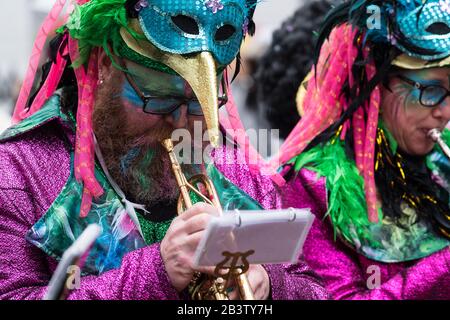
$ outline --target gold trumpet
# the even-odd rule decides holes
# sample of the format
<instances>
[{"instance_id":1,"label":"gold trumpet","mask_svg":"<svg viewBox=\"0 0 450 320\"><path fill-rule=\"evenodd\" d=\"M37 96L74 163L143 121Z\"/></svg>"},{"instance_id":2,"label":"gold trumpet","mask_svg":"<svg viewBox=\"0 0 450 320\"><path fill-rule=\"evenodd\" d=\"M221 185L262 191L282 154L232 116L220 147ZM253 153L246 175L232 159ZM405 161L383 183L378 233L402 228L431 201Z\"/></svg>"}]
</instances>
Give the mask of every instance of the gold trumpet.
<instances>
[{"instance_id":1,"label":"gold trumpet","mask_svg":"<svg viewBox=\"0 0 450 320\"><path fill-rule=\"evenodd\" d=\"M205 175L197 175L188 180L183 173L180 165L174 151L174 146L171 139L165 139L162 144L168 153L172 165L172 169L180 189L180 196L177 207L179 216L193 205L191 194L200 202L204 202L213 206L218 209L220 215L223 213L217 192L211 180ZM193 300L229 300L229 296L227 291L229 276L225 279L224 277L218 275L214 276L207 275L196 272L189 287L189 292ZM239 268L230 271L235 279L238 287L241 300L255 300L246 274L244 268ZM201 186L202 192L195 186Z\"/></svg>"}]
</instances>

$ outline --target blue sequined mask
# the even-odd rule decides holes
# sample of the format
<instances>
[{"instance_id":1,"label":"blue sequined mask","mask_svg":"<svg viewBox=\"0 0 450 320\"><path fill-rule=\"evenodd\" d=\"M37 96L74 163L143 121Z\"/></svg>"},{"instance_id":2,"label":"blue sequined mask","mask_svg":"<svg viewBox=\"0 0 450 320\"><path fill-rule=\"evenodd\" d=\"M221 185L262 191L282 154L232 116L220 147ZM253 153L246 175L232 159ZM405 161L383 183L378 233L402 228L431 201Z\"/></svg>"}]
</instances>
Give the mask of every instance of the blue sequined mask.
<instances>
[{"instance_id":1,"label":"blue sequined mask","mask_svg":"<svg viewBox=\"0 0 450 320\"><path fill-rule=\"evenodd\" d=\"M251 10L247 5L248 0L143 0L138 5L140 25L146 36L157 48L163 51L176 54L187 54L206 51L211 52L219 64L224 66L230 64L238 53L245 34L249 15Z\"/></svg>"},{"instance_id":2,"label":"blue sequined mask","mask_svg":"<svg viewBox=\"0 0 450 320\"><path fill-rule=\"evenodd\" d=\"M414 52L398 43L396 43L397 47L410 55L423 60L435 60L444 58L450 55L450 0L429 0L424 5L424 1L412 0L401 0L397 2L397 22L401 32L411 44L419 49L425 49L429 51L421 53L416 50Z\"/></svg>"}]
</instances>

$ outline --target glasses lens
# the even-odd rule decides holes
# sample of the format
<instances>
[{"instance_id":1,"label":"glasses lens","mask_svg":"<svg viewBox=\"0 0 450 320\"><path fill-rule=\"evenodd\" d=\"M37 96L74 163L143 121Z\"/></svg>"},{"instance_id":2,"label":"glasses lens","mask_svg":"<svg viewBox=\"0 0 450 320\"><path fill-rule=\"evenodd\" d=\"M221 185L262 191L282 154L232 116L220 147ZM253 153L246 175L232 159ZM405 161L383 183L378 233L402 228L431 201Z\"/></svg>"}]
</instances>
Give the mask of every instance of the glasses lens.
<instances>
[{"instance_id":1,"label":"glasses lens","mask_svg":"<svg viewBox=\"0 0 450 320\"><path fill-rule=\"evenodd\" d=\"M170 98L153 98L149 99L144 109L145 113L165 115L171 113L180 105L180 101L178 99Z\"/></svg>"},{"instance_id":2,"label":"glasses lens","mask_svg":"<svg viewBox=\"0 0 450 320\"><path fill-rule=\"evenodd\" d=\"M426 88L425 88L422 93L421 102L424 106L431 107L437 106L439 104L444 100L447 94L447 90L445 88L438 86L430 86Z\"/></svg>"},{"instance_id":3,"label":"glasses lens","mask_svg":"<svg viewBox=\"0 0 450 320\"><path fill-rule=\"evenodd\" d=\"M188 114L196 116L204 116L203 110L198 100L192 100L187 102L180 99L163 97L159 98L152 97L152 98L148 100L144 109L144 112L151 114L166 115L171 113L184 104L188 104ZM223 107L229 100L225 97L219 98L218 107Z\"/></svg>"},{"instance_id":4,"label":"glasses lens","mask_svg":"<svg viewBox=\"0 0 450 320\"><path fill-rule=\"evenodd\" d=\"M194 100L195 101L190 101L188 104L188 112L190 115L199 116L204 116L203 111L199 102Z\"/></svg>"},{"instance_id":5,"label":"glasses lens","mask_svg":"<svg viewBox=\"0 0 450 320\"><path fill-rule=\"evenodd\" d=\"M188 112L190 115L199 116L203 116L204 114L200 104L197 100L192 100L194 101L189 102L189 107ZM218 108L220 108L226 105L228 101L228 98L226 97L220 97L218 103Z\"/></svg>"}]
</instances>

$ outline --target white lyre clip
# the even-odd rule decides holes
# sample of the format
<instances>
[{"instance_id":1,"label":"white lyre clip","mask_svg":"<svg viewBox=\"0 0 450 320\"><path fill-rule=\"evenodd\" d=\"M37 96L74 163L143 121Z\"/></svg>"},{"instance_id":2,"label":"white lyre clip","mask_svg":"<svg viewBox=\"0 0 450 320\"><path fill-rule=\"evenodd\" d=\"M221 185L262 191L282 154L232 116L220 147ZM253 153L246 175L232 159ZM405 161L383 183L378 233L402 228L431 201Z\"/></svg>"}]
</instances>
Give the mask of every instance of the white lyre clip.
<instances>
[{"instance_id":1,"label":"white lyre clip","mask_svg":"<svg viewBox=\"0 0 450 320\"><path fill-rule=\"evenodd\" d=\"M297 213L294 208L289 208L290 214L291 212L292 218L287 222L295 222L297 218Z\"/></svg>"},{"instance_id":2,"label":"white lyre clip","mask_svg":"<svg viewBox=\"0 0 450 320\"><path fill-rule=\"evenodd\" d=\"M240 210L236 209L234 210L236 214L236 223L235 223L237 227L241 227L242 225L242 219Z\"/></svg>"}]
</instances>

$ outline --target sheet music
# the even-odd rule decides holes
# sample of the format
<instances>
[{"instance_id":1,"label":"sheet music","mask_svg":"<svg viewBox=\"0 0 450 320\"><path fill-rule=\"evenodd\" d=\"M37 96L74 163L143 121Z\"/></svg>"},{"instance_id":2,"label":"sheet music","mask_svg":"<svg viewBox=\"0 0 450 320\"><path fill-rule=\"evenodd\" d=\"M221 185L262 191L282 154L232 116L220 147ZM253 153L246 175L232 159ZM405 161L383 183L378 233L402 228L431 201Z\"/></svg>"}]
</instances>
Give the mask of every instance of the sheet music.
<instances>
[{"instance_id":1,"label":"sheet music","mask_svg":"<svg viewBox=\"0 0 450 320\"><path fill-rule=\"evenodd\" d=\"M285 210L253 211L240 211L226 212L222 217L214 217L207 228L206 232L197 249L194 261L195 267L208 267L215 266L224 261L225 253L247 253L255 251L247 257L249 264L273 264L296 263L302 252L304 243L314 220L314 216L309 209L289 209Z\"/></svg>"}]
</instances>

